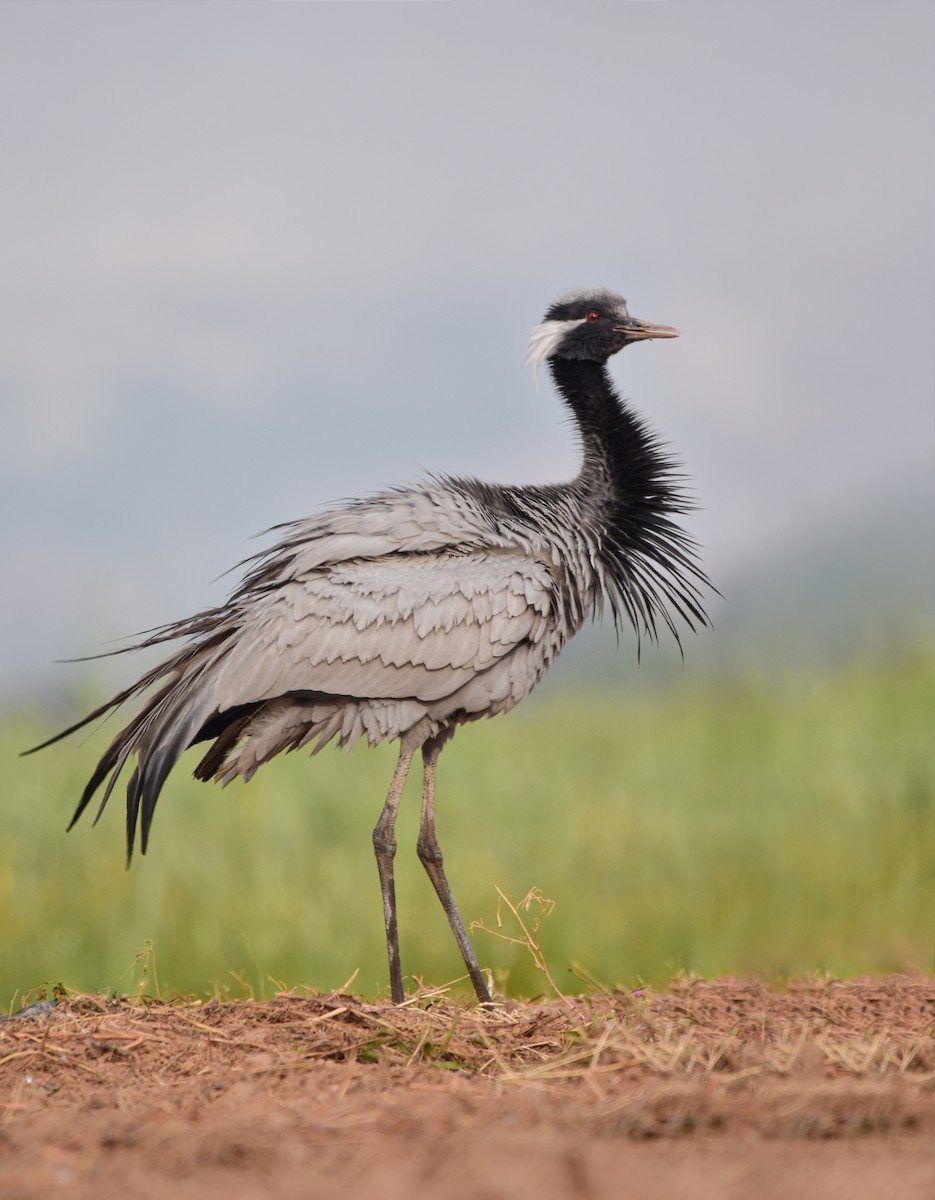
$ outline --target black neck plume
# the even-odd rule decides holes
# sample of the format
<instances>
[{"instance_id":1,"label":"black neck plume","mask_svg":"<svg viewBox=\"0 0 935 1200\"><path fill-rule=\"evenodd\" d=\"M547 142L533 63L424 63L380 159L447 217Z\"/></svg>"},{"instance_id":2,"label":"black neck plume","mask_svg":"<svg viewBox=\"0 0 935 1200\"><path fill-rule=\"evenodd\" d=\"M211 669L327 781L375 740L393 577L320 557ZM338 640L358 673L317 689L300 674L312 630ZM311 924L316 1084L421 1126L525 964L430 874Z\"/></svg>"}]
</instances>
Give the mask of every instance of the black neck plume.
<instances>
[{"instance_id":1,"label":"black neck plume","mask_svg":"<svg viewBox=\"0 0 935 1200\"><path fill-rule=\"evenodd\" d=\"M616 622L626 617L637 631L656 639L659 620L680 640L673 614L678 614L690 628L708 623L701 602L701 588L711 586L697 562L694 542L671 518L692 508L675 486L678 471L654 432L617 396L604 363L555 357L548 361L554 382L575 418L583 443L584 461L575 485L594 517L592 535L597 535L599 560Z\"/></svg>"}]
</instances>

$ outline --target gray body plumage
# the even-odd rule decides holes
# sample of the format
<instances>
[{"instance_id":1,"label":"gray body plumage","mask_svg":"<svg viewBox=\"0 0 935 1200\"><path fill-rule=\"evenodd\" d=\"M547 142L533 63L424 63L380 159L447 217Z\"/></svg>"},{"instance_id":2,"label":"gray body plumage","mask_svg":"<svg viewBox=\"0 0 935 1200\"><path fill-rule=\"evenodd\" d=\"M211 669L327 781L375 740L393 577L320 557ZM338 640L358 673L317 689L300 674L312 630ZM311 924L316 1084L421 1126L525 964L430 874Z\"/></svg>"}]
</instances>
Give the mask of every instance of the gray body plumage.
<instances>
[{"instance_id":1,"label":"gray body plumage","mask_svg":"<svg viewBox=\"0 0 935 1200\"><path fill-rule=\"evenodd\" d=\"M582 581L593 598L593 582L583 538L564 548L514 519L509 528L466 485L447 481L411 490L390 492L293 527L285 544L258 568L255 579L216 619L225 636L205 680L207 713L222 705L263 703L216 773L226 780L239 773L248 778L257 765L282 749L309 744L318 749L334 737L343 745L396 739L413 748L467 720L508 711L530 691L568 637L581 625L581 613L569 611L568 595L579 595Z\"/></svg>"},{"instance_id":2,"label":"gray body plumage","mask_svg":"<svg viewBox=\"0 0 935 1200\"><path fill-rule=\"evenodd\" d=\"M440 748L460 724L509 711L527 695L581 624L609 603L616 619L654 636L658 619L675 631L672 613L703 624L699 589L706 581L694 561L690 542L670 518L685 506L671 485L672 467L654 438L617 397L606 374L605 359L633 339L674 336L675 331L630 319L622 299L602 290L573 294L554 304L531 341L531 359L546 362L579 427L583 456L580 474L566 485L517 488L443 477L378 494L280 528L280 541L253 559L243 583L225 605L154 631L136 646L182 641L175 652L73 729L153 687L157 689L107 750L83 794L75 820L106 779L101 811L129 757L137 760L127 792L128 851L140 826L144 852L157 799L169 771L188 746L211 742L194 773L200 779L249 779L260 765L284 750L400 740L402 780L414 751L424 749L427 788L420 852L430 871L471 971L474 952L464 945L434 839L434 764ZM401 999L398 953L394 974L395 905L391 866L381 865L394 998ZM375 836L378 860L393 857L392 827L398 796L392 790ZM480 999L489 999L474 962L472 977Z\"/></svg>"}]
</instances>

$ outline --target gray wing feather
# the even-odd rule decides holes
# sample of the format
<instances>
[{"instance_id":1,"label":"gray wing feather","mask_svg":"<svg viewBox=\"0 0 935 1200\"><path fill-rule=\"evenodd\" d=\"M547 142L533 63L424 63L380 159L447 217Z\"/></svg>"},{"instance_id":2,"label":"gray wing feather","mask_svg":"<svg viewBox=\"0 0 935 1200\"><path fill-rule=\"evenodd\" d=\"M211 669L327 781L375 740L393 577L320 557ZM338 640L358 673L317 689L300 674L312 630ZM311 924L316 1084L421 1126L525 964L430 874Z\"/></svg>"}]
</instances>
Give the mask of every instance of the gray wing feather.
<instances>
[{"instance_id":1,"label":"gray wing feather","mask_svg":"<svg viewBox=\"0 0 935 1200\"><path fill-rule=\"evenodd\" d=\"M552 604L552 578L545 565L517 554L463 555L452 572L451 565L402 555L376 562L345 562L330 570L318 570L279 588L253 614L251 625L243 629L236 645L226 649L213 674L214 698L219 711L297 691L372 699L416 698L429 703L450 694L524 642L540 639Z\"/></svg>"},{"instance_id":2,"label":"gray wing feather","mask_svg":"<svg viewBox=\"0 0 935 1200\"><path fill-rule=\"evenodd\" d=\"M280 527L286 534L276 545L253 560L258 565L246 583L260 575L279 582L302 576L321 568L365 558L373 562L386 556L440 553L443 559L453 546L515 550L516 538L498 533L480 504L466 493L458 490L453 480L443 486L427 484L415 489L392 489L321 514Z\"/></svg>"}]
</instances>

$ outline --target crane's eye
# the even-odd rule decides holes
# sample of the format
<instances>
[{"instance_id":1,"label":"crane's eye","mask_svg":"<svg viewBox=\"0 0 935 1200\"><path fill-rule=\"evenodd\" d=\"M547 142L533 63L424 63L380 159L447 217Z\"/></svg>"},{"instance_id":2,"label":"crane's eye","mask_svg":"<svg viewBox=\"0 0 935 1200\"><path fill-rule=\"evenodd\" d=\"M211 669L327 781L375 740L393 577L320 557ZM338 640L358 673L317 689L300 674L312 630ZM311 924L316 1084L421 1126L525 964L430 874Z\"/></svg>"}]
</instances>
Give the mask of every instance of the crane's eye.
<instances>
[{"instance_id":1,"label":"crane's eye","mask_svg":"<svg viewBox=\"0 0 935 1200\"><path fill-rule=\"evenodd\" d=\"M600 319L600 313L596 310L589 310L586 316L586 320L590 323L597 323Z\"/></svg>"}]
</instances>

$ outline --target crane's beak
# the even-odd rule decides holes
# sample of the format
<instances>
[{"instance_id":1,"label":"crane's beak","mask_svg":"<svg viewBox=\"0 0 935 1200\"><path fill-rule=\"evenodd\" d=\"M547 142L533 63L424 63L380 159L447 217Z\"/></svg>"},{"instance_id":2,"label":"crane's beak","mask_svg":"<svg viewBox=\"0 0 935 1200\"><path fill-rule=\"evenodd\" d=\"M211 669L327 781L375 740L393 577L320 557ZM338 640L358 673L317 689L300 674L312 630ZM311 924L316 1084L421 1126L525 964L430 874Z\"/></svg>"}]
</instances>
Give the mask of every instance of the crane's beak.
<instances>
[{"instance_id":1,"label":"crane's beak","mask_svg":"<svg viewBox=\"0 0 935 1200\"><path fill-rule=\"evenodd\" d=\"M613 331L625 333L630 340L640 340L670 338L679 336L679 331L675 328L643 321L631 317L623 324L613 327Z\"/></svg>"}]
</instances>

